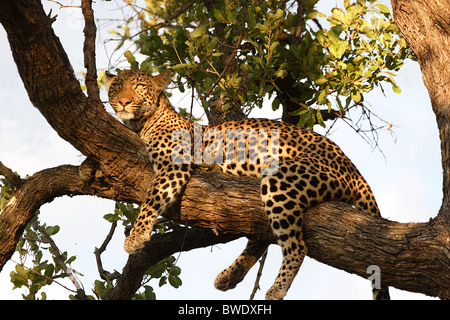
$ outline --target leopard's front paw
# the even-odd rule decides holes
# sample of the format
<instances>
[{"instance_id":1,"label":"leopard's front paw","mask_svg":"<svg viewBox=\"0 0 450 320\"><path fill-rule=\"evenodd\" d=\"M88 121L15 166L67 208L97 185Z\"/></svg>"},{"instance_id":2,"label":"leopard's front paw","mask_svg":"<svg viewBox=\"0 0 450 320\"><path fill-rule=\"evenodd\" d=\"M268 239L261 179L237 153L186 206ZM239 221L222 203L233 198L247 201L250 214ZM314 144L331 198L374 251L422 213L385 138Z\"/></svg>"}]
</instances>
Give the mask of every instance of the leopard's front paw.
<instances>
[{"instance_id":1,"label":"leopard's front paw","mask_svg":"<svg viewBox=\"0 0 450 320\"><path fill-rule=\"evenodd\" d=\"M135 253L144 247L146 242L150 240L150 236L148 235L149 236L142 234L137 234L133 229L128 237L126 238L124 246L125 251L129 254Z\"/></svg>"}]
</instances>

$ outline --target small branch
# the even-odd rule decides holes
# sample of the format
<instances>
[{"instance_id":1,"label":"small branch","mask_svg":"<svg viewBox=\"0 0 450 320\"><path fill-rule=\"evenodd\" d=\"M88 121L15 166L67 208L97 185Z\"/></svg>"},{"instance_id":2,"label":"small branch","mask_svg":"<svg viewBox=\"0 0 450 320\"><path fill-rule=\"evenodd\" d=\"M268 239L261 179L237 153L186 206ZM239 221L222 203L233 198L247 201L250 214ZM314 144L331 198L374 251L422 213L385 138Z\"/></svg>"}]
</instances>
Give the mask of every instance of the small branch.
<instances>
[{"instance_id":1,"label":"small branch","mask_svg":"<svg viewBox=\"0 0 450 320\"><path fill-rule=\"evenodd\" d=\"M4 176L13 186L17 188L18 187L23 183L23 180L15 173L9 168L7 167L0 161L0 175Z\"/></svg>"},{"instance_id":2,"label":"small branch","mask_svg":"<svg viewBox=\"0 0 450 320\"><path fill-rule=\"evenodd\" d=\"M112 238L113 235L117 226L117 221L113 221L109 233L100 247L101 248L95 248L94 253L96 258L97 266L98 271L101 278L105 280L111 280L116 279L120 277L120 273L116 271L113 273L104 270L102 264L101 258L101 254L105 251L107 246ZM116 206L117 208L117 203Z\"/></svg>"},{"instance_id":3,"label":"small branch","mask_svg":"<svg viewBox=\"0 0 450 320\"><path fill-rule=\"evenodd\" d=\"M63 258L60 253L60 251L56 244L51 237L45 230L44 228L35 222L31 222L34 227L45 237L47 242L51 247L56 260L67 275L74 285L77 293L83 300L87 300L87 297L84 291L82 284L78 281L71 268L67 266Z\"/></svg>"},{"instance_id":4,"label":"small branch","mask_svg":"<svg viewBox=\"0 0 450 320\"><path fill-rule=\"evenodd\" d=\"M83 31L85 36L84 47L83 45L84 61L84 65L87 70L86 75L85 83L87 88L87 93L89 98L95 100L100 101L99 92L97 81L96 58L95 49L96 27L94 17L94 13L92 7L92 0L82 0L81 7L85 22L85 27Z\"/></svg>"},{"instance_id":5,"label":"small branch","mask_svg":"<svg viewBox=\"0 0 450 320\"><path fill-rule=\"evenodd\" d=\"M253 300L256 293L260 288L259 286L259 282L262 275L262 271L264 267L265 261L268 253L267 249L260 260L260 264L255 281L254 287L252 293L250 297L250 300Z\"/></svg>"},{"instance_id":6,"label":"small branch","mask_svg":"<svg viewBox=\"0 0 450 320\"><path fill-rule=\"evenodd\" d=\"M142 284L143 277L147 269L154 264L175 253L209 246L220 243L225 243L240 237L232 234L227 235L221 234L217 236L213 231L200 228L180 228L179 230L163 234L155 234L142 250L134 254L129 256L127 263L123 269L122 275L118 280L116 285L109 293L105 300L121 300L130 299Z\"/></svg>"},{"instance_id":7,"label":"small branch","mask_svg":"<svg viewBox=\"0 0 450 320\"><path fill-rule=\"evenodd\" d=\"M296 38L300 38L303 26L304 4L304 0L297 0L297 9L296 26L294 31L294 35Z\"/></svg>"},{"instance_id":8,"label":"small branch","mask_svg":"<svg viewBox=\"0 0 450 320\"><path fill-rule=\"evenodd\" d=\"M181 7L174 11L165 21L167 23L175 19L188 10L194 3L195 2L191 2L185 4Z\"/></svg>"}]
</instances>

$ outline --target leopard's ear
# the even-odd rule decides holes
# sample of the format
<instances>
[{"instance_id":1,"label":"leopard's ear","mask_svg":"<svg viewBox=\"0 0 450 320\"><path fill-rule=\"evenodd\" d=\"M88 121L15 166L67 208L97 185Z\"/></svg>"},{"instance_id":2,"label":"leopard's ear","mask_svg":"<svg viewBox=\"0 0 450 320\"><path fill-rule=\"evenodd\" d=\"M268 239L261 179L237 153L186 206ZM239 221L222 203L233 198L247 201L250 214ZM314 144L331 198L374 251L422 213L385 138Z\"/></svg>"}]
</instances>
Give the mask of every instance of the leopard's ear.
<instances>
[{"instance_id":1,"label":"leopard's ear","mask_svg":"<svg viewBox=\"0 0 450 320\"><path fill-rule=\"evenodd\" d=\"M172 72L168 69L167 69L161 73L153 78L155 86L156 86L158 91L163 91L171 81L171 76Z\"/></svg>"},{"instance_id":2,"label":"leopard's ear","mask_svg":"<svg viewBox=\"0 0 450 320\"><path fill-rule=\"evenodd\" d=\"M111 73L107 70L105 70L103 78L103 83L104 83L107 90L109 89L110 85L116 76L117 75L115 75Z\"/></svg>"}]
</instances>

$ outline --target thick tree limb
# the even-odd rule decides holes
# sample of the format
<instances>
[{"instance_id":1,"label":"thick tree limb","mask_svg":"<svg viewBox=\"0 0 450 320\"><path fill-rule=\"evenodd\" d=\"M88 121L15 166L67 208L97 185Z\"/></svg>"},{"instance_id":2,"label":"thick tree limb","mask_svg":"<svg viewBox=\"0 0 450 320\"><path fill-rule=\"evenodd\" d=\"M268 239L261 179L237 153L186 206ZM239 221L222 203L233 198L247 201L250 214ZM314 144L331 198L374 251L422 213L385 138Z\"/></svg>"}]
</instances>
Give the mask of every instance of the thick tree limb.
<instances>
[{"instance_id":1,"label":"thick tree limb","mask_svg":"<svg viewBox=\"0 0 450 320\"><path fill-rule=\"evenodd\" d=\"M450 229L436 220L426 223L399 223L367 216L347 205L340 203L325 203L308 211L305 221L305 240L309 250L308 255L316 260L366 278L368 265L378 265L381 269L383 280L391 286L410 291L419 292L447 299L450 298L450 255L449 251ZM169 212L168 217L177 221L200 229L189 230L184 239L184 232L174 233L169 236L154 236L143 251L130 257L116 290L112 292L109 298L126 298L133 294L142 277L138 277L152 264L173 253L224 242L243 236L273 242L274 238L270 231L259 195L259 180L250 178L237 179L220 173L199 171L195 173L180 203ZM7 247L12 255L17 240L11 239L20 235L27 222L41 205L59 195L94 194L110 198L114 197L114 189L95 188L102 184L95 181L89 186L78 176L78 167L62 166L56 168L44 170L32 176L21 186L0 216L0 265L4 265L11 255L5 254Z\"/></svg>"},{"instance_id":2,"label":"thick tree limb","mask_svg":"<svg viewBox=\"0 0 450 320\"><path fill-rule=\"evenodd\" d=\"M437 1L417 0L413 1L399 0L391 0L396 24L400 30L417 57L421 68L424 83L429 93L432 107L435 113L441 141L441 151L443 170L443 189L444 199L439 215L450 224L450 73L442 70L447 70L450 63L450 7L448 1Z\"/></svg>"}]
</instances>

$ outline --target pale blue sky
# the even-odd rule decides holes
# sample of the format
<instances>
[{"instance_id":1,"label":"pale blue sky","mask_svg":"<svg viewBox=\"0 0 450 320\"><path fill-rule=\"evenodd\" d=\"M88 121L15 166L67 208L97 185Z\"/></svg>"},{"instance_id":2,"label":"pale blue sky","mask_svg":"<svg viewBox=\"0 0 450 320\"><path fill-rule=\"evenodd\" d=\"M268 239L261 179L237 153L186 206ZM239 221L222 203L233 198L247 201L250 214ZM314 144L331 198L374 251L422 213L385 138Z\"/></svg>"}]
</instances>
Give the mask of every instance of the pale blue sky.
<instances>
[{"instance_id":1,"label":"pale blue sky","mask_svg":"<svg viewBox=\"0 0 450 320\"><path fill-rule=\"evenodd\" d=\"M380 132L379 143L384 155L373 149L344 124L335 127L330 138L336 142L356 165L373 189L383 217L400 222L423 222L436 215L442 200L442 182L438 133L427 92L423 84L418 63L408 62L399 75L397 82L403 91L400 95L394 94L387 85L385 98L378 90L365 98L376 114L394 125L395 135L386 130ZM64 164L80 164L84 157L75 149L56 134L37 110L31 105L12 58L5 32L0 29L0 62L2 71L0 77L0 161L24 177L46 168ZM59 247L78 257L73 266L85 275L81 279L89 295L94 280L98 278L93 250L95 246L100 246L109 229L109 224L101 216L112 211L115 205L112 201L89 197L62 197L41 208L41 220L49 225L59 224L62 231L54 238ZM159 299L248 299L253 287L258 263L250 272L244 281L235 289L225 293L216 290L213 286L215 276L232 262L245 246L245 238L230 243L180 254L178 264L182 270L183 285L177 290L169 286L158 288L157 282L152 283ZM307 257L285 299L371 299L370 281L321 264ZM46 8L51 7L58 17L54 27L68 53L76 73L83 70L81 13L75 8L58 9L57 5L45 3ZM265 292L272 285L281 262L281 254L278 246L271 246L256 299L263 299ZM120 270L128 257L123 249L123 230L118 230L104 257L104 267L109 270ZM9 281L9 273L15 266L11 260L0 274L0 299L20 298L21 290L11 291L12 285ZM110 43L104 46L103 41L111 36L103 30L98 40L97 53L99 69L107 68L114 46ZM99 1L95 4L97 17L121 16L121 12L112 10L115 6L114 2ZM55 286L46 290L49 299L65 299L68 294L63 288ZM422 299L424 296L391 289L392 299ZM176 94L170 99L175 106L190 105L190 96ZM278 117L269 108L253 113L254 117ZM66 286L73 287L69 281L63 281ZM121 55L115 54L113 60Z\"/></svg>"}]
</instances>

